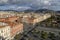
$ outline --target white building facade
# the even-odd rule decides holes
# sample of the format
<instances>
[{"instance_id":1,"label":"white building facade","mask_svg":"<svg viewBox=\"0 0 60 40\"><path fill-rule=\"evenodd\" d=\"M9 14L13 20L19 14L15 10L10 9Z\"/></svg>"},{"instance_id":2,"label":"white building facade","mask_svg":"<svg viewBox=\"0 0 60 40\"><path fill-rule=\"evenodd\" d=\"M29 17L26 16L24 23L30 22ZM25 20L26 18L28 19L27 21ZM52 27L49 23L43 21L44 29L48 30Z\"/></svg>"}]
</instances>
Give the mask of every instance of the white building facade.
<instances>
[{"instance_id":1,"label":"white building facade","mask_svg":"<svg viewBox=\"0 0 60 40\"><path fill-rule=\"evenodd\" d=\"M0 38L0 40L4 39L5 40L11 40L11 38L10 31L11 33L10 29L11 31L10 26L6 25L8 24L2 23L0 23L4 25L0 25L0 37L4 37L2 38Z\"/></svg>"}]
</instances>

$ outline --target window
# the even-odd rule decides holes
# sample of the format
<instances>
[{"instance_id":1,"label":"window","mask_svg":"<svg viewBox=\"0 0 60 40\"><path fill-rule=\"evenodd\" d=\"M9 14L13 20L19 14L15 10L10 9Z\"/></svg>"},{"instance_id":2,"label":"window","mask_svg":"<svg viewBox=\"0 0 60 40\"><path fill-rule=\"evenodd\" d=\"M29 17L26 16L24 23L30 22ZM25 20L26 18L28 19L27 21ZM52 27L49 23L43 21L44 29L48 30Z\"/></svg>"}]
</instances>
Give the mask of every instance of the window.
<instances>
[{"instance_id":1,"label":"window","mask_svg":"<svg viewBox=\"0 0 60 40\"><path fill-rule=\"evenodd\" d=\"M14 21L17 22L17 20Z\"/></svg>"},{"instance_id":2,"label":"window","mask_svg":"<svg viewBox=\"0 0 60 40\"><path fill-rule=\"evenodd\" d=\"M10 30L10 28L7 29Z\"/></svg>"},{"instance_id":3,"label":"window","mask_svg":"<svg viewBox=\"0 0 60 40\"><path fill-rule=\"evenodd\" d=\"M3 33L3 30L1 30L1 33Z\"/></svg>"},{"instance_id":4,"label":"window","mask_svg":"<svg viewBox=\"0 0 60 40\"><path fill-rule=\"evenodd\" d=\"M8 40L9 40L9 39L8 38Z\"/></svg>"}]
</instances>

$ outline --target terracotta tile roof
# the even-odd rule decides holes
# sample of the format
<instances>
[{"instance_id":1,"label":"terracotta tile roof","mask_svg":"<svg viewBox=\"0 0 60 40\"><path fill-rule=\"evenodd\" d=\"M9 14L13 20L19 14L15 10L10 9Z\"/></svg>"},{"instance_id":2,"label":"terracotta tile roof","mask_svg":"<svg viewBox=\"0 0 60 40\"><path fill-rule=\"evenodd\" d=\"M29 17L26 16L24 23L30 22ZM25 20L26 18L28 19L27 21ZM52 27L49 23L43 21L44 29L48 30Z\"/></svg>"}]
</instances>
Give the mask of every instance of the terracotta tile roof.
<instances>
[{"instance_id":1,"label":"terracotta tile roof","mask_svg":"<svg viewBox=\"0 0 60 40\"><path fill-rule=\"evenodd\" d=\"M3 26L0 26L0 28L3 28L9 26L7 25Z\"/></svg>"},{"instance_id":2,"label":"terracotta tile roof","mask_svg":"<svg viewBox=\"0 0 60 40\"><path fill-rule=\"evenodd\" d=\"M4 26L0 26L0 28L6 27Z\"/></svg>"},{"instance_id":3,"label":"terracotta tile roof","mask_svg":"<svg viewBox=\"0 0 60 40\"><path fill-rule=\"evenodd\" d=\"M13 27L14 26L17 24L13 22L7 22L9 26Z\"/></svg>"},{"instance_id":4,"label":"terracotta tile roof","mask_svg":"<svg viewBox=\"0 0 60 40\"><path fill-rule=\"evenodd\" d=\"M12 16L14 17L4 18L0 18L0 22L4 22L8 24L9 26L13 27L17 25L18 23L19 25L19 22L12 22L8 21L8 19L12 20L11 19L13 20L13 18L20 18L17 16ZM20 23L20 24L21 24L22 23Z\"/></svg>"},{"instance_id":5,"label":"terracotta tile roof","mask_svg":"<svg viewBox=\"0 0 60 40\"><path fill-rule=\"evenodd\" d=\"M3 22L7 19L4 18L0 18L0 22Z\"/></svg>"},{"instance_id":6,"label":"terracotta tile roof","mask_svg":"<svg viewBox=\"0 0 60 40\"><path fill-rule=\"evenodd\" d=\"M6 27L9 26L8 24L4 22L0 22L0 28Z\"/></svg>"},{"instance_id":7,"label":"terracotta tile roof","mask_svg":"<svg viewBox=\"0 0 60 40\"><path fill-rule=\"evenodd\" d=\"M11 27L12 28L17 25L21 24L23 23L11 22L5 22L8 23L9 27L10 25Z\"/></svg>"}]
</instances>

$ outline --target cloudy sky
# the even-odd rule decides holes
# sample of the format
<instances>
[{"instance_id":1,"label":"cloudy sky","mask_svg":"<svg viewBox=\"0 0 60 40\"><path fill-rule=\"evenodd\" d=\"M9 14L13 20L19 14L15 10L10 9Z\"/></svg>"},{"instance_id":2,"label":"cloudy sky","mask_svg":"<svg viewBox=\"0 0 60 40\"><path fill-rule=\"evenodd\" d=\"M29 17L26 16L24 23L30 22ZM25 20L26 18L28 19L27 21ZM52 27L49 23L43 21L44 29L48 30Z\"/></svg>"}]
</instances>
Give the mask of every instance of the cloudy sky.
<instances>
[{"instance_id":1,"label":"cloudy sky","mask_svg":"<svg viewBox=\"0 0 60 40\"><path fill-rule=\"evenodd\" d=\"M56 10L54 11L60 10L60 0L0 0L0 10L15 10L19 11L29 9L45 9L43 8L47 9Z\"/></svg>"}]
</instances>

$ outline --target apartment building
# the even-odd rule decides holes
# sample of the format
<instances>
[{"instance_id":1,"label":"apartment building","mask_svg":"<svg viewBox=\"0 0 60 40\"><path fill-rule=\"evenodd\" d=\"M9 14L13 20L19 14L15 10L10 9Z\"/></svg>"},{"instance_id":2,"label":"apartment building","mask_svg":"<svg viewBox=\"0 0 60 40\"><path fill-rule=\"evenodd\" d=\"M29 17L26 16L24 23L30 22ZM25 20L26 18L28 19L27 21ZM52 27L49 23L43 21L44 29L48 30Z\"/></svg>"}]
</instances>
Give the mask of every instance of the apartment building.
<instances>
[{"instance_id":1,"label":"apartment building","mask_svg":"<svg viewBox=\"0 0 60 40\"><path fill-rule=\"evenodd\" d=\"M23 32L23 24L18 21L19 17L16 16L8 17L8 18L0 18L0 22L3 22L3 25L0 23L0 26L1 26L0 28L2 29L0 29L0 32L1 30L6 30L3 33L0 33L0 34L5 40L8 40L8 39L6 39L5 37L11 37L11 38L9 38L9 40L11 39L14 38L14 36L18 34ZM6 23L6 26L5 26ZM7 24L8 24L8 27ZM9 29L9 28L11 28ZM8 35L10 35L8 36ZM2 26L1 25L2 25ZM6 33L7 32L7 33Z\"/></svg>"},{"instance_id":2,"label":"apartment building","mask_svg":"<svg viewBox=\"0 0 60 40\"><path fill-rule=\"evenodd\" d=\"M45 14L37 17L33 20L33 24L40 22L46 19L51 17L51 14Z\"/></svg>"},{"instance_id":3,"label":"apartment building","mask_svg":"<svg viewBox=\"0 0 60 40\"><path fill-rule=\"evenodd\" d=\"M32 14L31 16L25 15L24 17L23 15L22 22L27 23L35 24L44 20L51 17L51 14Z\"/></svg>"},{"instance_id":4,"label":"apartment building","mask_svg":"<svg viewBox=\"0 0 60 40\"><path fill-rule=\"evenodd\" d=\"M15 24L10 24L11 26L11 37L13 37L18 34L23 32L23 24L21 23L18 24L14 23Z\"/></svg>"},{"instance_id":5,"label":"apartment building","mask_svg":"<svg viewBox=\"0 0 60 40\"><path fill-rule=\"evenodd\" d=\"M0 22L0 38L1 36L0 40L4 40L2 39L7 40L11 40L11 33L10 35L11 30L10 26L6 23Z\"/></svg>"}]
</instances>

